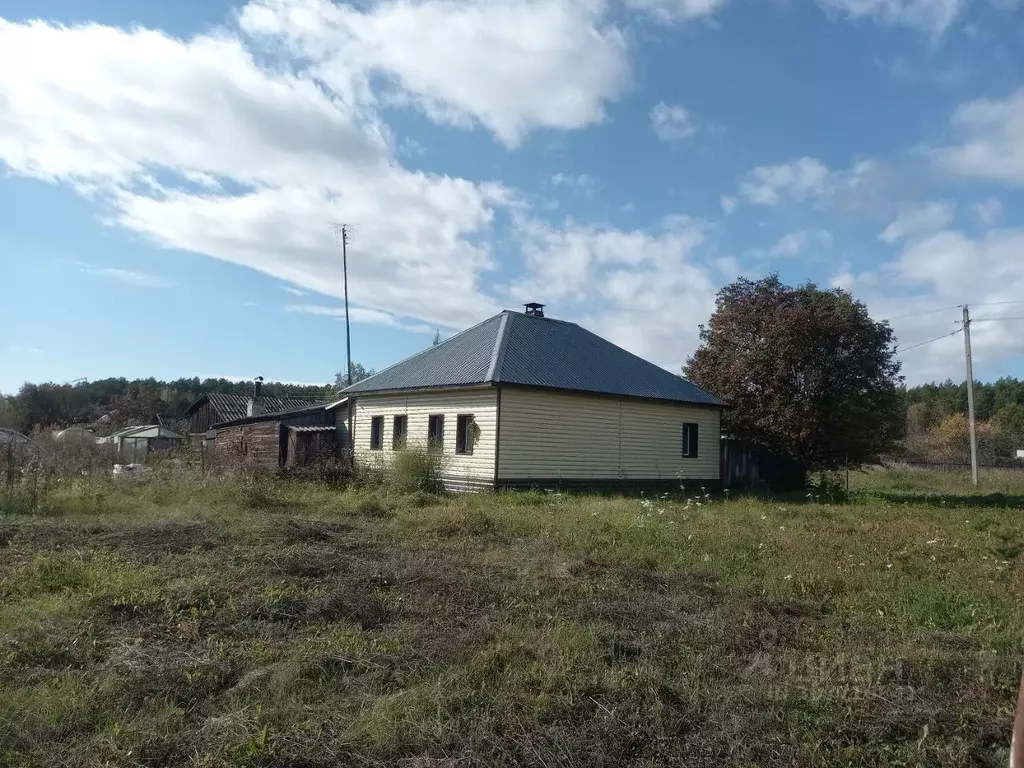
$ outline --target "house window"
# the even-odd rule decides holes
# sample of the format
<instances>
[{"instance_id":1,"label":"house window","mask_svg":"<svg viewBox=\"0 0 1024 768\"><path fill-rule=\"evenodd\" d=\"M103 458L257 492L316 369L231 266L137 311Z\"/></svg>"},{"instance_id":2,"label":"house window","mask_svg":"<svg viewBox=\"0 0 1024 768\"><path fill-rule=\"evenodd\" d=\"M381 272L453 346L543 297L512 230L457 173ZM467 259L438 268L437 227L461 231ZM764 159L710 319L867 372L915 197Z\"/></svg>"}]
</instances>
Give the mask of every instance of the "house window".
<instances>
[{"instance_id":1,"label":"house window","mask_svg":"<svg viewBox=\"0 0 1024 768\"><path fill-rule=\"evenodd\" d=\"M428 416L428 448L438 452L443 452L444 440L444 415L435 415Z\"/></svg>"},{"instance_id":2,"label":"house window","mask_svg":"<svg viewBox=\"0 0 1024 768\"><path fill-rule=\"evenodd\" d=\"M684 423L682 426L681 438L682 450L682 457L687 458L698 458L698 424L694 423Z\"/></svg>"},{"instance_id":3,"label":"house window","mask_svg":"<svg viewBox=\"0 0 1024 768\"><path fill-rule=\"evenodd\" d=\"M384 416L374 416L371 420L370 450L382 450L383 442L383 436Z\"/></svg>"},{"instance_id":4,"label":"house window","mask_svg":"<svg viewBox=\"0 0 1024 768\"><path fill-rule=\"evenodd\" d=\"M456 454L473 455L474 439L477 432L473 414L458 414L457 419Z\"/></svg>"},{"instance_id":5,"label":"house window","mask_svg":"<svg viewBox=\"0 0 1024 768\"><path fill-rule=\"evenodd\" d=\"M393 442L392 446L393 450L399 450L405 447L407 439L408 416L404 415L396 415L393 420Z\"/></svg>"}]
</instances>

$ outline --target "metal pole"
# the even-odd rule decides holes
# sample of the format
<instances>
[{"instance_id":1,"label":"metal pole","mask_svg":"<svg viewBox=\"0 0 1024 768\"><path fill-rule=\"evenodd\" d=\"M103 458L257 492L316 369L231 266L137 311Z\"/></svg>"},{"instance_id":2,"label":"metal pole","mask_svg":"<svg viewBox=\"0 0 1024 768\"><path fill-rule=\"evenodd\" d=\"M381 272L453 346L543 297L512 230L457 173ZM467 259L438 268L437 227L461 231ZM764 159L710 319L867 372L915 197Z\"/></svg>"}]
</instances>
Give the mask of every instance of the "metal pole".
<instances>
[{"instance_id":1,"label":"metal pole","mask_svg":"<svg viewBox=\"0 0 1024 768\"><path fill-rule=\"evenodd\" d=\"M979 482L977 451L977 437L976 433L972 358L971 349L969 308L965 304L963 308L963 327L964 333L968 404L969 433L970 441L972 480L973 485L977 486Z\"/></svg>"},{"instance_id":2,"label":"metal pole","mask_svg":"<svg viewBox=\"0 0 1024 768\"><path fill-rule=\"evenodd\" d=\"M347 373L347 385L351 387L353 371L351 353L351 344L349 314L348 283L347 280L347 251L348 229L347 225L342 225L341 229L342 235L343 257L344 289L345 311L346 333Z\"/></svg>"},{"instance_id":3,"label":"metal pole","mask_svg":"<svg viewBox=\"0 0 1024 768\"><path fill-rule=\"evenodd\" d=\"M1010 768L1024 768L1024 675L1020 686L1012 732L1010 761L1009 764Z\"/></svg>"}]
</instances>

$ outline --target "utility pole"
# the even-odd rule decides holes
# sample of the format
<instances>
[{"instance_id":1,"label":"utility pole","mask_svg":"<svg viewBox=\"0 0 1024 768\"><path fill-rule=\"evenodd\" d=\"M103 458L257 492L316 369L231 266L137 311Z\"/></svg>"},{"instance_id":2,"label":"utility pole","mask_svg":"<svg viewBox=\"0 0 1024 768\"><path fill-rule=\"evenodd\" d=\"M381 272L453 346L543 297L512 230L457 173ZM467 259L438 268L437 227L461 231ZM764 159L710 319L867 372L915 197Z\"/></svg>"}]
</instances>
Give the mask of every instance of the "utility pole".
<instances>
[{"instance_id":1,"label":"utility pole","mask_svg":"<svg viewBox=\"0 0 1024 768\"><path fill-rule=\"evenodd\" d=\"M332 227L342 246L343 260L344 293L345 309L346 341L347 369L347 386L352 386L353 370L351 352L351 345L349 311L348 287L347 276L347 246L350 228L349 225L343 224L332 223Z\"/></svg>"},{"instance_id":2,"label":"utility pole","mask_svg":"<svg viewBox=\"0 0 1024 768\"><path fill-rule=\"evenodd\" d=\"M977 451L977 437L976 433L972 360L970 330L969 306L963 304L963 326L965 345L965 352L967 384L969 431L971 458L972 482L976 487L979 482Z\"/></svg>"}]
</instances>

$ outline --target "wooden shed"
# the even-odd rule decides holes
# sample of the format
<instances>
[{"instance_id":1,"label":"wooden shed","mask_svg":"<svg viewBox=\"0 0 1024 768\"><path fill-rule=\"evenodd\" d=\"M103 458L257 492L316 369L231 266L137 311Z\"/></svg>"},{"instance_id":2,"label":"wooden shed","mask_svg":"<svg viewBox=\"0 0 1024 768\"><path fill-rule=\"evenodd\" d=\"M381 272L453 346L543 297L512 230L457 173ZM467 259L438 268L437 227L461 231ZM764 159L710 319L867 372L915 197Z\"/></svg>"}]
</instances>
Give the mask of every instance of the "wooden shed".
<instances>
[{"instance_id":1,"label":"wooden shed","mask_svg":"<svg viewBox=\"0 0 1024 768\"><path fill-rule=\"evenodd\" d=\"M336 437L336 410L346 410L348 400L344 399L334 403L323 403L311 406L245 417L213 425L215 432L216 460L223 463L240 463L272 469L307 465L321 458L337 456L338 452Z\"/></svg>"}]
</instances>

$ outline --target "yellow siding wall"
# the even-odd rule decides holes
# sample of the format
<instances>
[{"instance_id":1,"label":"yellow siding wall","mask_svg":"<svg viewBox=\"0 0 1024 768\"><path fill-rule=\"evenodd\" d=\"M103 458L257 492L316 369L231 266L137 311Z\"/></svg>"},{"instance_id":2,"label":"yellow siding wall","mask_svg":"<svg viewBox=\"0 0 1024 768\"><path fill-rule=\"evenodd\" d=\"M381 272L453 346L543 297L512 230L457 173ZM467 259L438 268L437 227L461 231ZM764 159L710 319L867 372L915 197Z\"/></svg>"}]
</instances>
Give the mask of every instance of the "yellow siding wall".
<instances>
[{"instance_id":1,"label":"yellow siding wall","mask_svg":"<svg viewBox=\"0 0 1024 768\"><path fill-rule=\"evenodd\" d=\"M577 480L600 479L647 480L680 478L715 480L719 478L720 410L639 400L510 388L502 388L498 480ZM699 424L698 458L681 457L681 425L687 422Z\"/></svg>"},{"instance_id":2,"label":"yellow siding wall","mask_svg":"<svg viewBox=\"0 0 1024 768\"><path fill-rule=\"evenodd\" d=\"M443 392L398 394L394 395L361 395L356 398L353 438L356 461L389 460L392 454L393 416L404 414L408 416L408 445L427 446L428 416L442 413L445 417L444 449L446 482L456 487L463 485L494 485L497 408L497 389L491 388L474 390L454 390ZM455 454L457 415L471 413L480 431L472 456ZM370 449L371 420L374 416L384 416L383 449L375 452Z\"/></svg>"}]
</instances>

